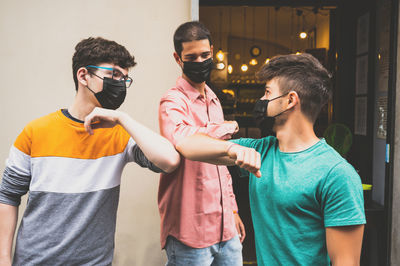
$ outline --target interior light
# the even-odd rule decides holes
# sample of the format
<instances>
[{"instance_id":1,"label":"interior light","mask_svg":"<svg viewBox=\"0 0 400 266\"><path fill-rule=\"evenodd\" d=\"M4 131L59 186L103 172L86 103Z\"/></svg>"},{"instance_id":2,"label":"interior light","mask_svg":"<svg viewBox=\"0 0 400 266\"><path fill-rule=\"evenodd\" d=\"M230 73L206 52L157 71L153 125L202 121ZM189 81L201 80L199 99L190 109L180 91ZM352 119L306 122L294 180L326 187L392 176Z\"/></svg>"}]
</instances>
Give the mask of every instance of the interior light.
<instances>
[{"instance_id":1,"label":"interior light","mask_svg":"<svg viewBox=\"0 0 400 266\"><path fill-rule=\"evenodd\" d=\"M300 55L302 53L298 51L297 50L296 55Z\"/></svg>"},{"instance_id":2,"label":"interior light","mask_svg":"<svg viewBox=\"0 0 400 266\"><path fill-rule=\"evenodd\" d=\"M242 64L241 69L242 72L246 72L248 70L248 66L246 64Z\"/></svg>"},{"instance_id":3,"label":"interior light","mask_svg":"<svg viewBox=\"0 0 400 266\"><path fill-rule=\"evenodd\" d=\"M307 38L307 33L303 31L303 32L300 33L299 36L302 40L303 39Z\"/></svg>"},{"instance_id":4,"label":"interior light","mask_svg":"<svg viewBox=\"0 0 400 266\"><path fill-rule=\"evenodd\" d=\"M233 68L232 65L228 65L228 68L227 69L229 74L231 74L233 72Z\"/></svg>"},{"instance_id":5,"label":"interior light","mask_svg":"<svg viewBox=\"0 0 400 266\"><path fill-rule=\"evenodd\" d=\"M216 64L216 68L219 70L223 70L225 68L225 64L222 62L220 62Z\"/></svg>"},{"instance_id":6,"label":"interior light","mask_svg":"<svg viewBox=\"0 0 400 266\"><path fill-rule=\"evenodd\" d=\"M250 60L249 64L254 66L255 65L259 64L258 63L258 61L254 58Z\"/></svg>"},{"instance_id":7,"label":"interior light","mask_svg":"<svg viewBox=\"0 0 400 266\"><path fill-rule=\"evenodd\" d=\"M268 58L265 60L265 64L268 64L270 60L270 58Z\"/></svg>"},{"instance_id":8,"label":"interior light","mask_svg":"<svg viewBox=\"0 0 400 266\"><path fill-rule=\"evenodd\" d=\"M216 55L216 56L219 61L223 61L224 59L224 54L222 50L223 49L219 49L219 50Z\"/></svg>"}]
</instances>

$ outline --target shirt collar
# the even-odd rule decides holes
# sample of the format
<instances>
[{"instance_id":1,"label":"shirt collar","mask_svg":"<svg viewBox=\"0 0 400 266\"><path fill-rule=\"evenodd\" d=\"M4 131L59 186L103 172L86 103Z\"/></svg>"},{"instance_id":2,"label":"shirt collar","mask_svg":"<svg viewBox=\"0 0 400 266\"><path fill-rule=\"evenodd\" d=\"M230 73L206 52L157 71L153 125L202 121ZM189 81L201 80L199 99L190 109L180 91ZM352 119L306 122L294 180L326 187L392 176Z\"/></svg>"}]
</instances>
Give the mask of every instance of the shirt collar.
<instances>
[{"instance_id":1,"label":"shirt collar","mask_svg":"<svg viewBox=\"0 0 400 266\"><path fill-rule=\"evenodd\" d=\"M184 91L185 93L192 102L193 102L199 98L203 97L202 96L191 84L182 77L179 77L176 83L177 87ZM207 100L209 101L214 100L218 99L217 98L216 94L207 86L207 83L205 86L205 91L207 96Z\"/></svg>"}]
</instances>

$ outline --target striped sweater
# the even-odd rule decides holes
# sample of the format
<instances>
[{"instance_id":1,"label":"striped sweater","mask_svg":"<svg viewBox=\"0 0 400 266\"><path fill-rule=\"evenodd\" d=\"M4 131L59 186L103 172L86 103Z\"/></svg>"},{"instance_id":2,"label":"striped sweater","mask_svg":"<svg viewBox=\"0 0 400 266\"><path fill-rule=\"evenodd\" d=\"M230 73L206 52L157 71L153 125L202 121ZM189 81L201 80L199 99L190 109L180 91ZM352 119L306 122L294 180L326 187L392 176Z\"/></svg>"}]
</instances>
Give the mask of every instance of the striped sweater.
<instances>
[{"instance_id":1,"label":"striped sweater","mask_svg":"<svg viewBox=\"0 0 400 266\"><path fill-rule=\"evenodd\" d=\"M131 137L121 126L95 130L93 136L87 133L82 124L67 117L60 110L29 123L18 137L10 150L0 189L0 203L16 206L20 205L20 198L29 191L28 202L18 232L13 265L111 265L113 257L116 216L119 198L121 174L126 163L133 161L156 172L161 171L147 159Z\"/></svg>"}]
</instances>

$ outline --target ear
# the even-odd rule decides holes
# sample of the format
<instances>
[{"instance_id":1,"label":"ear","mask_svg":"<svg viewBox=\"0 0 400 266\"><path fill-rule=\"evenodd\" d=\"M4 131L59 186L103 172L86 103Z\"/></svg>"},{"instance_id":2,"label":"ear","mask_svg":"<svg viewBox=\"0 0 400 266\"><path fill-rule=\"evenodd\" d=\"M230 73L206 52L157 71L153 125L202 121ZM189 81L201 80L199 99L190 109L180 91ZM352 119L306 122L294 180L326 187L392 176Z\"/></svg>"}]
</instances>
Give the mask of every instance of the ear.
<instances>
[{"instance_id":1,"label":"ear","mask_svg":"<svg viewBox=\"0 0 400 266\"><path fill-rule=\"evenodd\" d=\"M80 68L79 68L76 74L77 76L78 83L83 84L81 85L86 86L88 85L87 78L88 72L86 68L82 67Z\"/></svg>"},{"instance_id":2,"label":"ear","mask_svg":"<svg viewBox=\"0 0 400 266\"><path fill-rule=\"evenodd\" d=\"M300 100L298 95L297 92L293 91L291 91L290 93L289 91L288 98L288 109L290 108L294 108L295 106L300 104Z\"/></svg>"},{"instance_id":3,"label":"ear","mask_svg":"<svg viewBox=\"0 0 400 266\"><path fill-rule=\"evenodd\" d=\"M175 52L174 51L173 55L177 64L180 65L181 65L181 60L179 55Z\"/></svg>"}]
</instances>

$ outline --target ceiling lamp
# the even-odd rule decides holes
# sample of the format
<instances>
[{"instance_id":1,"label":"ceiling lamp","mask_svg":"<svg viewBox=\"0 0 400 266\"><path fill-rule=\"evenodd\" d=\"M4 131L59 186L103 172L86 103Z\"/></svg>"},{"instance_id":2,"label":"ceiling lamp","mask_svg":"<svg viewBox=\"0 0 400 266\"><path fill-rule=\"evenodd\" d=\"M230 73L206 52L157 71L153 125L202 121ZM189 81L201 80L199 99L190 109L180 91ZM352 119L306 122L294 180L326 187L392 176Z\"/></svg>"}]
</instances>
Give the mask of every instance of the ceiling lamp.
<instances>
[{"instance_id":1,"label":"ceiling lamp","mask_svg":"<svg viewBox=\"0 0 400 266\"><path fill-rule=\"evenodd\" d=\"M225 68L225 64L222 62L220 62L216 64L216 68L219 70L223 70Z\"/></svg>"},{"instance_id":2,"label":"ceiling lamp","mask_svg":"<svg viewBox=\"0 0 400 266\"><path fill-rule=\"evenodd\" d=\"M300 55L302 53L298 51L297 50L296 55Z\"/></svg>"},{"instance_id":3,"label":"ceiling lamp","mask_svg":"<svg viewBox=\"0 0 400 266\"><path fill-rule=\"evenodd\" d=\"M242 72L246 72L248 69L248 68L247 64L242 64L241 69Z\"/></svg>"},{"instance_id":4,"label":"ceiling lamp","mask_svg":"<svg viewBox=\"0 0 400 266\"><path fill-rule=\"evenodd\" d=\"M224 59L224 54L221 48L217 53L216 56L218 60L219 61L223 61Z\"/></svg>"},{"instance_id":5,"label":"ceiling lamp","mask_svg":"<svg viewBox=\"0 0 400 266\"><path fill-rule=\"evenodd\" d=\"M222 47L222 9L220 9L219 16L220 20L219 27L220 25L219 30L219 42L220 46L219 50L216 55L217 60L219 61L223 61L224 59L224 54L221 47ZM224 66L225 68L225 65Z\"/></svg>"},{"instance_id":6,"label":"ceiling lamp","mask_svg":"<svg viewBox=\"0 0 400 266\"><path fill-rule=\"evenodd\" d=\"M249 64L253 66L258 64L258 61L254 58L250 60Z\"/></svg>"},{"instance_id":7,"label":"ceiling lamp","mask_svg":"<svg viewBox=\"0 0 400 266\"><path fill-rule=\"evenodd\" d=\"M268 58L265 60L265 64L268 64L270 60L270 58Z\"/></svg>"},{"instance_id":8,"label":"ceiling lamp","mask_svg":"<svg viewBox=\"0 0 400 266\"><path fill-rule=\"evenodd\" d=\"M303 31L303 32L300 33L299 36L302 40L303 39L307 38L307 33Z\"/></svg>"},{"instance_id":9,"label":"ceiling lamp","mask_svg":"<svg viewBox=\"0 0 400 266\"><path fill-rule=\"evenodd\" d=\"M231 74L233 72L233 68L232 65L228 65L228 68L227 69L229 74Z\"/></svg>"}]
</instances>

